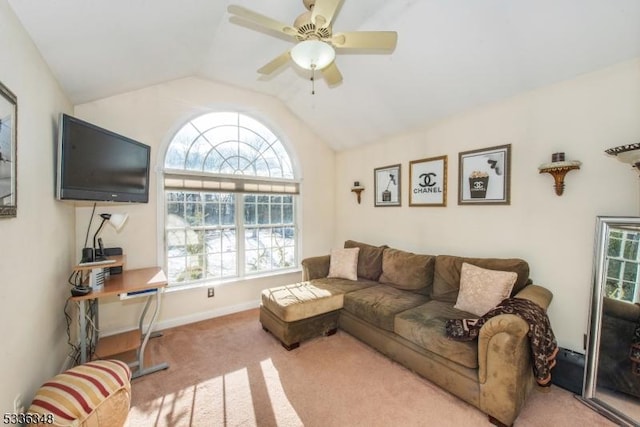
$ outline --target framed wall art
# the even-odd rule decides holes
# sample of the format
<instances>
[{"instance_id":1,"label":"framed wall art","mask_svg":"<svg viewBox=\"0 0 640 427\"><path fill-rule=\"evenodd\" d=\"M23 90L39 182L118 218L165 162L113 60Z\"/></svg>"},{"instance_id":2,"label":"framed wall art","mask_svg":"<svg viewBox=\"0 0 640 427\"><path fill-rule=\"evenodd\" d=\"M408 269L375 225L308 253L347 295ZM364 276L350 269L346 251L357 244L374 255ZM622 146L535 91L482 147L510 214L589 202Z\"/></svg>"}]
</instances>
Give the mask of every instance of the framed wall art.
<instances>
[{"instance_id":1,"label":"framed wall art","mask_svg":"<svg viewBox=\"0 0 640 427\"><path fill-rule=\"evenodd\" d=\"M14 217L17 215L16 178L16 160L17 98L7 87L0 83L0 218Z\"/></svg>"},{"instance_id":2,"label":"framed wall art","mask_svg":"<svg viewBox=\"0 0 640 427\"><path fill-rule=\"evenodd\" d=\"M409 164L410 169L409 174L409 206L446 206L447 186L447 155L442 156L412 161Z\"/></svg>"},{"instance_id":3,"label":"framed wall art","mask_svg":"<svg viewBox=\"0 0 640 427\"><path fill-rule=\"evenodd\" d=\"M510 204L510 158L511 144L458 153L459 154L459 169L458 204Z\"/></svg>"},{"instance_id":4,"label":"framed wall art","mask_svg":"<svg viewBox=\"0 0 640 427\"><path fill-rule=\"evenodd\" d=\"M374 202L374 206L378 207L391 206L400 206L401 204L400 192L401 186L401 165L398 164L374 169L375 197Z\"/></svg>"}]
</instances>

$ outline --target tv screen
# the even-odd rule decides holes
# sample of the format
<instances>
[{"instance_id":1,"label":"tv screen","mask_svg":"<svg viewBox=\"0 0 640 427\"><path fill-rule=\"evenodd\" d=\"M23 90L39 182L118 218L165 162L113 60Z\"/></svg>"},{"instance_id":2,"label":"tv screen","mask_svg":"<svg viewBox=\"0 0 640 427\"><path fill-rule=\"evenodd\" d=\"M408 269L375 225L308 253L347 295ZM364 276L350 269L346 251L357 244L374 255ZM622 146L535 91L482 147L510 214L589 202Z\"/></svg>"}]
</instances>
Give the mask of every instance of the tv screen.
<instances>
[{"instance_id":1,"label":"tv screen","mask_svg":"<svg viewBox=\"0 0 640 427\"><path fill-rule=\"evenodd\" d=\"M61 115L58 145L57 187L56 192L57 198L63 200L112 201L148 203L150 147L134 140L65 114Z\"/></svg>"}]
</instances>

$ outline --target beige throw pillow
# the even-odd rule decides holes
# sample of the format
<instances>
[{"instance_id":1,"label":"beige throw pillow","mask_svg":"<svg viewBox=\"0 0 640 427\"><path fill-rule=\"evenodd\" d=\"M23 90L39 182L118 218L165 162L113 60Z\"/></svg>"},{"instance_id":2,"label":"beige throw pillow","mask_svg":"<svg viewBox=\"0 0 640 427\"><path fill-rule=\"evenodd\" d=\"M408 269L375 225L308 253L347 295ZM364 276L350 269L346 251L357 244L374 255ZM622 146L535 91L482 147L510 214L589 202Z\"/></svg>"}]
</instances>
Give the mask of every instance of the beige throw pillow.
<instances>
[{"instance_id":1,"label":"beige throw pillow","mask_svg":"<svg viewBox=\"0 0 640 427\"><path fill-rule=\"evenodd\" d=\"M357 273L358 257L360 248L356 247L357 248L332 249L330 253L330 264L328 278L342 278L355 281L358 278Z\"/></svg>"},{"instance_id":2,"label":"beige throw pillow","mask_svg":"<svg viewBox=\"0 0 640 427\"><path fill-rule=\"evenodd\" d=\"M513 272L498 271L481 268L467 263L462 263L459 294L454 308L472 313L478 316L482 316L495 307L504 299L509 297L517 278L517 274Z\"/></svg>"}]
</instances>

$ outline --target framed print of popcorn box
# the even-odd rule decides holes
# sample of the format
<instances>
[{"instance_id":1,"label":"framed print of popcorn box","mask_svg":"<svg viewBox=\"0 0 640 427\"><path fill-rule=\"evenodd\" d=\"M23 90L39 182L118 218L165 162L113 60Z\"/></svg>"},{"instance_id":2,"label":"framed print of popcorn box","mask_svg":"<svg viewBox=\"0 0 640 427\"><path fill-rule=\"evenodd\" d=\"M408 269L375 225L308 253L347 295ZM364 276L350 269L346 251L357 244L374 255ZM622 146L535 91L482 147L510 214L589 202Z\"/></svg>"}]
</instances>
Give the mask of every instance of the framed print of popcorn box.
<instances>
[{"instance_id":1,"label":"framed print of popcorn box","mask_svg":"<svg viewBox=\"0 0 640 427\"><path fill-rule=\"evenodd\" d=\"M458 205L475 204L510 204L510 160L511 144L503 145L459 153L459 172Z\"/></svg>"}]
</instances>

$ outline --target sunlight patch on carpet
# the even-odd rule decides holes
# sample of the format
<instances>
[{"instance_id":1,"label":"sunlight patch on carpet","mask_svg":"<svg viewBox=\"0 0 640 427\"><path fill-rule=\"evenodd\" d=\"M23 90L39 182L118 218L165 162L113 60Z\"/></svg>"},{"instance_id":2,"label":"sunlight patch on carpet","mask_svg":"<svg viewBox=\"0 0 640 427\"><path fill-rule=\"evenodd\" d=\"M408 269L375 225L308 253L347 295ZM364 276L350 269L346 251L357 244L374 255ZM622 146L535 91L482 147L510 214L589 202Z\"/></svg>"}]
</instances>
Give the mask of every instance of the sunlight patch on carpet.
<instances>
[{"instance_id":1,"label":"sunlight patch on carpet","mask_svg":"<svg viewBox=\"0 0 640 427\"><path fill-rule=\"evenodd\" d=\"M269 397L277 425L295 427L304 425L302 421L288 399L282 385L278 371L270 358L260 362Z\"/></svg>"},{"instance_id":2,"label":"sunlight patch on carpet","mask_svg":"<svg viewBox=\"0 0 640 427\"><path fill-rule=\"evenodd\" d=\"M225 425L246 426L257 426L253 405L250 382L247 370L248 369L244 368L230 373L224 376L223 394L224 403Z\"/></svg>"}]
</instances>

